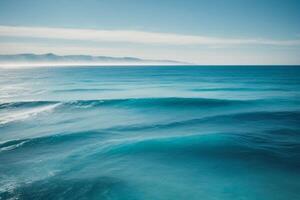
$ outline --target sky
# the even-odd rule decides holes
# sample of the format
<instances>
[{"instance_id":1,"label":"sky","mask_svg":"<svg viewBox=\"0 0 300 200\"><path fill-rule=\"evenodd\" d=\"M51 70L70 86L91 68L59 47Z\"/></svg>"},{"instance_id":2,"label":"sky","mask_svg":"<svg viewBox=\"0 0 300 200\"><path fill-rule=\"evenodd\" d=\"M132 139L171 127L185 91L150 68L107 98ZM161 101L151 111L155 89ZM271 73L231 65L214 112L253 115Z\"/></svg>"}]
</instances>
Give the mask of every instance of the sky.
<instances>
[{"instance_id":1,"label":"sky","mask_svg":"<svg viewBox=\"0 0 300 200\"><path fill-rule=\"evenodd\" d=\"M258 64L290 64L295 65L300 64L300 0L294 0L84 0L0 0L0 54L37 53L35 54L52 53L60 55L77 54L107 56L128 56L149 59L164 59L182 61L198 64L218 65L243 64L247 65Z\"/></svg>"}]
</instances>

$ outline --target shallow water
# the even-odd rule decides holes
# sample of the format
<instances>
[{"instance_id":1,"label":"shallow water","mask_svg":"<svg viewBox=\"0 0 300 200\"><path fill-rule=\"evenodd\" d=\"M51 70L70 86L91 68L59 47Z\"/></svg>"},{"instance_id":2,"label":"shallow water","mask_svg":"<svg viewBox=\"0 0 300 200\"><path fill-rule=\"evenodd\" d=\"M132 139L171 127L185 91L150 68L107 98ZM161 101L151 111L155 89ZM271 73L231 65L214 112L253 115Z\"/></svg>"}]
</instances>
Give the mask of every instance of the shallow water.
<instances>
[{"instance_id":1,"label":"shallow water","mask_svg":"<svg viewBox=\"0 0 300 200\"><path fill-rule=\"evenodd\" d=\"M229 66L199 67L195 66L171 67L94 67L15 69L0 69L0 199L131 199L200 199L213 200L217 199L300 200L300 67L287 66L247 67Z\"/></svg>"}]
</instances>

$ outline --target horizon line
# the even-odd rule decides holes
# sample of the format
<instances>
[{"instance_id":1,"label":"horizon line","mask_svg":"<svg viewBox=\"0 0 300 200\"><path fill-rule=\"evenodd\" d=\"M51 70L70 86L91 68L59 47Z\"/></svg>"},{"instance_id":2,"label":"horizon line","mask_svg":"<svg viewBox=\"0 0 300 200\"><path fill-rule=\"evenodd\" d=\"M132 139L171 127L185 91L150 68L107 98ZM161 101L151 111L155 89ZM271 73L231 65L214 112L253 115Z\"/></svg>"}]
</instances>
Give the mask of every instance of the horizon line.
<instances>
[{"instance_id":1,"label":"horizon line","mask_svg":"<svg viewBox=\"0 0 300 200\"><path fill-rule=\"evenodd\" d=\"M28 63L8 64L4 64L4 65L0 63L0 69L22 69L39 68L58 67L56 68L63 67L75 67L73 68L80 67L152 67L205 67L223 67L221 66L228 67L281 67L300 67L300 64L182 64L154 63Z\"/></svg>"}]
</instances>

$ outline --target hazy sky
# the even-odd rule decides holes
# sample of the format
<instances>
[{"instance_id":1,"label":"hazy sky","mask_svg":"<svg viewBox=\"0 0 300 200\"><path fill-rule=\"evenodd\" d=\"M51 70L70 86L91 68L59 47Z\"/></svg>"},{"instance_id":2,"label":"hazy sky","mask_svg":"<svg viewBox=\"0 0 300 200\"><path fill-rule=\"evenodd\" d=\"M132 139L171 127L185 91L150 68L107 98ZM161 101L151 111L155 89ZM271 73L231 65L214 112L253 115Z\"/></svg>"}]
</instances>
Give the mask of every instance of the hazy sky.
<instances>
[{"instance_id":1,"label":"hazy sky","mask_svg":"<svg viewBox=\"0 0 300 200\"><path fill-rule=\"evenodd\" d=\"M46 53L50 52L63 55L70 54L83 54L113 56L130 56L154 59L169 59L192 62L200 64L300 64L300 0L294 0L161 0L21 0L0 0L0 54L31 53Z\"/></svg>"}]
</instances>

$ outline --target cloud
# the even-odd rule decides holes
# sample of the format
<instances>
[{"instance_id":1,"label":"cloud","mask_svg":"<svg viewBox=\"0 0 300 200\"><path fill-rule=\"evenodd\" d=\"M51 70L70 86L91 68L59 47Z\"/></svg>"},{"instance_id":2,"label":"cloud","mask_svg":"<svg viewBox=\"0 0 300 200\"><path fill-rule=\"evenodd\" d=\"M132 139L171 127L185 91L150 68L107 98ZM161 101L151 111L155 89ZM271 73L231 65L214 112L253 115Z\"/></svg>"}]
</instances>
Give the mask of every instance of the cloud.
<instances>
[{"instance_id":1,"label":"cloud","mask_svg":"<svg viewBox=\"0 0 300 200\"><path fill-rule=\"evenodd\" d=\"M36 27L14 26L0 26L0 36L34 38L57 39L102 42L118 42L142 44L176 45L209 45L207 46L216 45L264 45L287 46L296 46L300 45L300 40L278 40L268 39L250 38L246 39L234 38L226 38L210 37L195 35L183 35L171 33L165 33L151 32L128 30L110 30L88 29L53 28L45 27Z\"/></svg>"}]
</instances>

